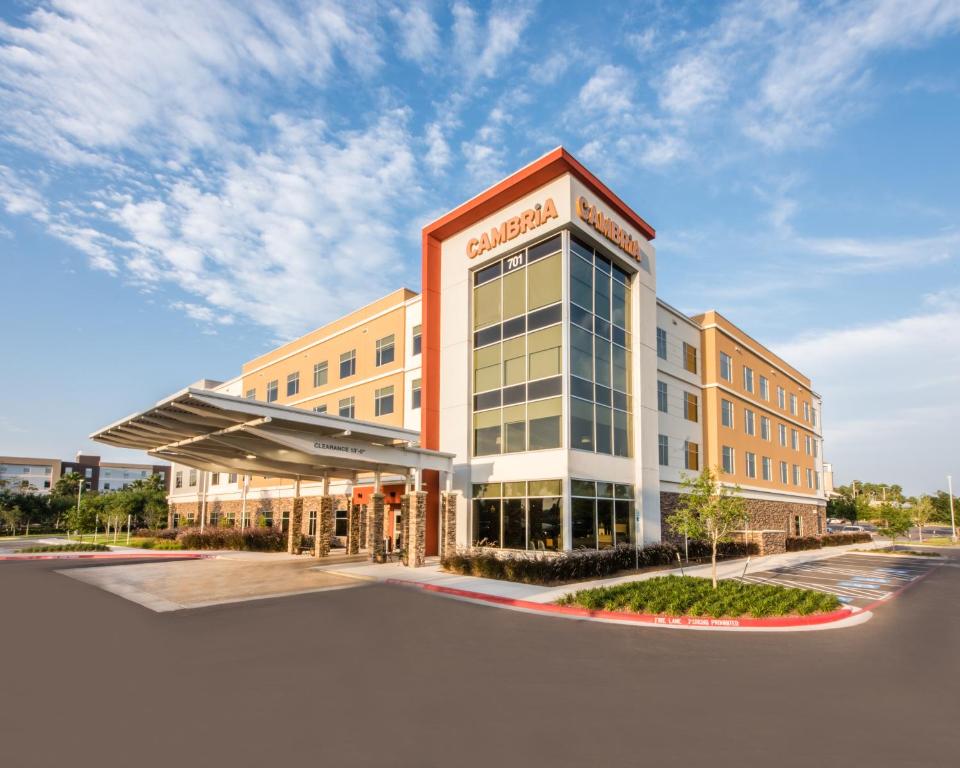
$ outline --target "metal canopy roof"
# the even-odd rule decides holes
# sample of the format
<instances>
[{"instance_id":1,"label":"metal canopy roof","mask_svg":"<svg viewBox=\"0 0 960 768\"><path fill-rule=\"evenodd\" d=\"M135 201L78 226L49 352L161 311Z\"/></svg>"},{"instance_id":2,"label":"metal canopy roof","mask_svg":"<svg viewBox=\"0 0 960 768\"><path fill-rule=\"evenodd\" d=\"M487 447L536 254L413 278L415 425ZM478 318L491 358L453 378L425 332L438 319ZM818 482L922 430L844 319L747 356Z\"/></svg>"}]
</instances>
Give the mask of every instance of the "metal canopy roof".
<instances>
[{"instance_id":1,"label":"metal canopy roof","mask_svg":"<svg viewBox=\"0 0 960 768\"><path fill-rule=\"evenodd\" d=\"M345 478L355 481L358 473L379 471L406 475L412 470L452 471L452 455L419 448L419 432L303 410L285 405L269 404L203 389L188 388L161 401L152 407L127 417L92 434L91 439L114 446L143 450L152 456L208 471L233 471L246 474L295 479Z\"/></svg>"}]
</instances>

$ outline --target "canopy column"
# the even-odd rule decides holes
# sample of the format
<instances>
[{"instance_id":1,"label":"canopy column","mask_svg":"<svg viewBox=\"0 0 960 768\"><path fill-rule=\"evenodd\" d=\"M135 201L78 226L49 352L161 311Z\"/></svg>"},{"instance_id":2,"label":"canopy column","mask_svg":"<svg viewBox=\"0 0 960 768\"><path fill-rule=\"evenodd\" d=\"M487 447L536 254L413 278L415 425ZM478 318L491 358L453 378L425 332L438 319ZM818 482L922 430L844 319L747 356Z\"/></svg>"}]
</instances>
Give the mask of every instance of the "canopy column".
<instances>
[{"instance_id":1,"label":"canopy column","mask_svg":"<svg viewBox=\"0 0 960 768\"><path fill-rule=\"evenodd\" d=\"M385 495L379 491L371 495L371 503L368 509L368 527L369 547L371 554L371 560L376 563L385 563L384 528Z\"/></svg>"},{"instance_id":2,"label":"canopy column","mask_svg":"<svg viewBox=\"0 0 960 768\"><path fill-rule=\"evenodd\" d=\"M299 477L295 480L293 501L288 534L288 554L298 554L302 538L303 502L301 494L301 481Z\"/></svg>"}]
</instances>

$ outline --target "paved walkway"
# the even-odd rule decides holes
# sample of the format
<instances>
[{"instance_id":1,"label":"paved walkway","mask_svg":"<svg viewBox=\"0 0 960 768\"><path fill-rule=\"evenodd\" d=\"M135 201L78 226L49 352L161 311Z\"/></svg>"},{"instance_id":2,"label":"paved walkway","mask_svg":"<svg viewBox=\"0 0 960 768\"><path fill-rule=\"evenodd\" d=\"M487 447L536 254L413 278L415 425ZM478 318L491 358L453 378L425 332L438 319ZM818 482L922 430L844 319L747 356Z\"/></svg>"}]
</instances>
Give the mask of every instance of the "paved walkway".
<instances>
[{"instance_id":1,"label":"paved walkway","mask_svg":"<svg viewBox=\"0 0 960 768\"><path fill-rule=\"evenodd\" d=\"M318 565L317 569L344 576L381 582L398 581L431 585L505 598L546 604L553 602L564 595L586 589L648 579L668 575L681 575L681 569L669 569L626 574L615 577L552 587L548 587L453 574L442 571L438 562L434 561L421 568L408 568L398 563L382 564L363 563L343 565ZM741 578L746 565L748 577L752 572L765 571L832 558L856 550L874 549L886 545L883 541L867 544L859 544L752 558L748 564L746 559L729 560L718 563L718 576L723 579ZM682 568L682 572L688 575L710 578L711 568L709 564Z\"/></svg>"}]
</instances>

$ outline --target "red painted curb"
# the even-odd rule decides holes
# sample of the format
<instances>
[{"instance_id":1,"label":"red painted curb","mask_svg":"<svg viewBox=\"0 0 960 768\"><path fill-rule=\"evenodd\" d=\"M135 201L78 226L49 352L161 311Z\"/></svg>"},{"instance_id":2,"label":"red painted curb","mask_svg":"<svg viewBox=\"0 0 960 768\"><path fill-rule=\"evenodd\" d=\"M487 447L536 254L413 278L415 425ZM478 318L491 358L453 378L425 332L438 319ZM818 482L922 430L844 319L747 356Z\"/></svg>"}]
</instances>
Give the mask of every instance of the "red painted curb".
<instances>
[{"instance_id":1,"label":"red painted curb","mask_svg":"<svg viewBox=\"0 0 960 768\"><path fill-rule=\"evenodd\" d=\"M190 559L200 559L212 557L212 555L193 553L178 553L174 551L151 554L78 552L22 554L20 555L0 556L0 561L14 562L19 561L48 560L97 559L112 560L135 559L165 559L169 558Z\"/></svg>"},{"instance_id":2,"label":"red painted curb","mask_svg":"<svg viewBox=\"0 0 960 768\"><path fill-rule=\"evenodd\" d=\"M413 582L397 579L386 579L385 584L412 587L427 591L541 613L602 620L668 626L709 627L729 629L744 628L783 628L821 625L843 620L856 614L850 608L842 608L829 613L790 617L750 618L717 618L625 613L539 603L420 582Z\"/></svg>"}]
</instances>

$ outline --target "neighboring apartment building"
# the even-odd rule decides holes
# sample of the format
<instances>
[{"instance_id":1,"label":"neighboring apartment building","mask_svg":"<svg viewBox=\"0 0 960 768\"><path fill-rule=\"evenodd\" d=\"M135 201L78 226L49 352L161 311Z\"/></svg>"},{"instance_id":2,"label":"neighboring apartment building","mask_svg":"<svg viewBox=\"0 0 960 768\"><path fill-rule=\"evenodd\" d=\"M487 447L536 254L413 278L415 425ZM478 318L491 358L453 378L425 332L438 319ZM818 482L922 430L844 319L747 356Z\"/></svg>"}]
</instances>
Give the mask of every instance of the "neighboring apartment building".
<instances>
[{"instance_id":1,"label":"neighboring apartment building","mask_svg":"<svg viewBox=\"0 0 960 768\"><path fill-rule=\"evenodd\" d=\"M19 488L25 480L29 487L42 494L49 492L61 476L76 472L84 478L85 490L107 491L125 488L135 481L158 474L168 491L170 487L170 466L166 464L150 464L103 462L100 456L78 453L74 459L68 460L0 456L0 480L7 480L10 489Z\"/></svg>"},{"instance_id":2,"label":"neighboring apartment building","mask_svg":"<svg viewBox=\"0 0 960 768\"><path fill-rule=\"evenodd\" d=\"M773 528L793 534L824 531L820 400L806 377L716 312L689 318L657 297L654 230L571 155L558 148L423 228L422 296L403 289L244 364L237 379L207 387L258 400L419 430L421 446L454 455L449 489L456 494L456 542L540 551L659 541L664 533L663 518L675 507L683 476L716 467L722 482L741 486L754 528ZM292 505L293 482L198 471L177 465L170 497L176 520L220 517L285 525ZM438 551L439 479L427 473L427 554ZM373 480L361 478L355 486L333 485L330 493L344 494L337 532L346 524L346 502L367 503ZM304 483L304 530L315 531L317 484ZM408 478L383 478L388 507L397 510Z\"/></svg>"}]
</instances>

